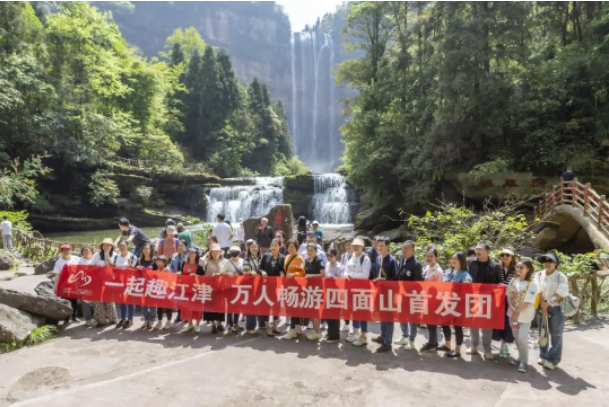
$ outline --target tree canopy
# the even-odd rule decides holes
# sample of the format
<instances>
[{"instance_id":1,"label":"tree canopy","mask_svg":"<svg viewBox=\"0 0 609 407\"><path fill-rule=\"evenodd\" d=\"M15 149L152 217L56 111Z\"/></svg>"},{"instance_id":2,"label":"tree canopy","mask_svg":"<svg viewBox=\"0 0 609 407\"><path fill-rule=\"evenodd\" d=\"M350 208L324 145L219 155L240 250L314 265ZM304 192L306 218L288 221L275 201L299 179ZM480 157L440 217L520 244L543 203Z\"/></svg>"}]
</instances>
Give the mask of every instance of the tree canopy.
<instances>
[{"instance_id":1,"label":"tree canopy","mask_svg":"<svg viewBox=\"0 0 609 407\"><path fill-rule=\"evenodd\" d=\"M344 34L348 48L364 51L363 58L343 62L337 71L337 80L358 89L359 94L347 102L349 120L342 128L346 148L344 168L350 181L365 193L363 198L370 202L390 201L407 205L427 202L439 181L491 161L506 162L509 169L554 175L570 164L580 173L595 173L603 170L608 140L606 125L609 83L607 74L609 30L609 9L604 3L576 2L392 2L357 2L350 5Z\"/></svg>"}]
</instances>

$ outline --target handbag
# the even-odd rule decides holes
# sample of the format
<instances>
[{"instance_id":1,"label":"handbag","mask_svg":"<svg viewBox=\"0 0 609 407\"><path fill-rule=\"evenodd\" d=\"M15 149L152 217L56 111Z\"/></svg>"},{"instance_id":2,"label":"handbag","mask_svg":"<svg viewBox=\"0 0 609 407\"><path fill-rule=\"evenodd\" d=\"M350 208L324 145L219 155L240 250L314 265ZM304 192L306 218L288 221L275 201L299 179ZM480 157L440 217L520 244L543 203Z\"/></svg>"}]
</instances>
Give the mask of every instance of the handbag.
<instances>
[{"instance_id":1,"label":"handbag","mask_svg":"<svg viewBox=\"0 0 609 407\"><path fill-rule=\"evenodd\" d=\"M575 316L578 312L581 304L581 300L579 298L569 294L564 300L563 312L565 317L569 318Z\"/></svg>"},{"instance_id":2,"label":"handbag","mask_svg":"<svg viewBox=\"0 0 609 407\"><path fill-rule=\"evenodd\" d=\"M542 315L542 320L540 328L539 337L538 342L541 347L543 347L547 346L549 339L549 325L548 316L546 315L547 316Z\"/></svg>"}]
</instances>

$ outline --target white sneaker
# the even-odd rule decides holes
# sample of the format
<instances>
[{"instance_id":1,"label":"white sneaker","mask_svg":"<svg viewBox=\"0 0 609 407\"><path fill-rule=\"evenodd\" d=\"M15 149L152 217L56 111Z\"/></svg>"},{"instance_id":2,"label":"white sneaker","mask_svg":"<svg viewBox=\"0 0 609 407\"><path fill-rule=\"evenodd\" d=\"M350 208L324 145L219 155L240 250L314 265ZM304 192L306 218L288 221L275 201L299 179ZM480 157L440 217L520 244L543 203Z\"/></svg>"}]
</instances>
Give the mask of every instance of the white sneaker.
<instances>
[{"instance_id":1,"label":"white sneaker","mask_svg":"<svg viewBox=\"0 0 609 407\"><path fill-rule=\"evenodd\" d=\"M357 340L352 343L355 346L362 346L367 345L367 341L365 336L363 337L361 336L357 338Z\"/></svg>"},{"instance_id":2,"label":"white sneaker","mask_svg":"<svg viewBox=\"0 0 609 407\"><path fill-rule=\"evenodd\" d=\"M351 327L348 333L348 335L349 337L355 335L355 330L352 328Z\"/></svg>"},{"instance_id":3,"label":"white sneaker","mask_svg":"<svg viewBox=\"0 0 609 407\"><path fill-rule=\"evenodd\" d=\"M302 335L302 328L301 326L297 326L295 330L296 334L300 335L301 333Z\"/></svg>"},{"instance_id":4,"label":"white sneaker","mask_svg":"<svg viewBox=\"0 0 609 407\"><path fill-rule=\"evenodd\" d=\"M92 324L91 320L87 320L85 323L86 326L92 326Z\"/></svg>"},{"instance_id":5,"label":"white sneaker","mask_svg":"<svg viewBox=\"0 0 609 407\"><path fill-rule=\"evenodd\" d=\"M341 330L341 331L348 332L352 332L351 326L349 325L344 325Z\"/></svg>"},{"instance_id":6,"label":"white sneaker","mask_svg":"<svg viewBox=\"0 0 609 407\"><path fill-rule=\"evenodd\" d=\"M409 338L405 337L402 337L402 338L394 343L397 345L409 345Z\"/></svg>"},{"instance_id":7,"label":"white sneaker","mask_svg":"<svg viewBox=\"0 0 609 407\"><path fill-rule=\"evenodd\" d=\"M542 367L545 363L545 360L541 358L539 358L537 362L539 366L540 364Z\"/></svg>"},{"instance_id":8,"label":"white sneaker","mask_svg":"<svg viewBox=\"0 0 609 407\"><path fill-rule=\"evenodd\" d=\"M161 320L160 320L155 324L153 329L158 330L162 329L163 325Z\"/></svg>"},{"instance_id":9,"label":"white sneaker","mask_svg":"<svg viewBox=\"0 0 609 407\"><path fill-rule=\"evenodd\" d=\"M145 330L149 328L149 321L145 321L143 325L141 327L142 330Z\"/></svg>"},{"instance_id":10,"label":"white sneaker","mask_svg":"<svg viewBox=\"0 0 609 407\"><path fill-rule=\"evenodd\" d=\"M407 351L412 351L416 350L415 342L413 341L408 340L406 345L404 349Z\"/></svg>"},{"instance_id":11,"label":"white sneaker","mask_svg":"<svg viewBox=\"0 0 609 407\"><path fill-rule=\"evenodd\" d=\"M168 319L163 327L163 329L170 329L172 325L172 322L169 320Z\"/></svg>"},{"instance_id":12,"label":"white sneaker","mask_svg":"<svg viewBox=\"0 0 609 407\"><path fill-rule=\"evenodd\" d=\"M199 333L201 332L200 325L199 326L198 324L194 326L194 331L195 333Z\"/></svg>"},{"instance_id":13,"label":"white sneaker","mask_svg":"<svg viewBox=\"0 0 609 407\"><path fill-rule=\"evenodd\" d=\"M552 363L548 361L544 361L543 367L549 370L552 370L557 366Z\"/></svg>"},{"instance_id":14,"label":"white sneaker","mask_svg":"<svg viewBox=\"0 0 609 407\"><path fill-rule=\"evenodd\" d=\"M479 346L473 346L465 353L468 355L477 355L479 354L478 347Z\"/></svg>"},{"instance_id":15,"label":"white sneaker","mask_svg":"<svg viewBox=\"0 0 609 407\"><path fill-rule=\"evenodd\" d=\"M356 341L359 337L359 335L358 334L354 332L346 339L348 341L346 342L352 343Z\"/></svg>"},{"instance_id":16,"label":"white sneaker","mask_svg":"<svg viewBox=\"0 0 609 407\"><path fill-rule=\"evenodd\" d=\"M298 336L298 334L296 330L294 329L290 329L288 333L282 338L285 339L289 339L287 340L296 339Z\"/></svg>"},{"instance_id":17,"label":"white sneaker","mask_svg":"<svg viewBox=\"0 0 609 407\"><path fill-rule=\"evenodd\" d=\"M322 335L314 331L312 331L305 337L310 341L315 341L321 339Z\"/></svg>"},{"instance_id":18,"label":"white sneaker","mask_svg":"<svg viewBox=\"0 0 609 407\"><path fill-rule=\"evenodd\" d=\"M193 330L193 326L191 322L189 322L185 329L185 332L189 332L189 331Z\"/></svg>"}]
</instances>

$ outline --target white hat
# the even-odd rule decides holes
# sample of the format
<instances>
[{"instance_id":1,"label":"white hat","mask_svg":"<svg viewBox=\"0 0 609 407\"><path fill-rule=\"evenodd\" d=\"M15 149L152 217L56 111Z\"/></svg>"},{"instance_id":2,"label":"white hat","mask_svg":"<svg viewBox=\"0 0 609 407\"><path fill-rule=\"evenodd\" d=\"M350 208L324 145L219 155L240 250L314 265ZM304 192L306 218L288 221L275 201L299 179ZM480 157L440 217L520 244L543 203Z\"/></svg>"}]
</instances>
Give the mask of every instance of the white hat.
<instances>
[{"instance_id":1,"label":"white hat","mask_svg":"<svg viewBox=\"0 0 609 407\"><path fill-rule=\"evenodd\" d=\"M513 256L514 256L514 252L511 249L507 248L503 248L500 252L500 254L507 254Z\"/></svg>"},{"instance_id":2,"label":"white hat","mask_svg":"<svg viewBox=\"0 0 609 407\"><path fill-rule=\"evenodd\" d=\"M364 241L360 238L355 238L351 244L351 246L358 246L365 247L365 245Z\"/></svg>"}]
</instances>

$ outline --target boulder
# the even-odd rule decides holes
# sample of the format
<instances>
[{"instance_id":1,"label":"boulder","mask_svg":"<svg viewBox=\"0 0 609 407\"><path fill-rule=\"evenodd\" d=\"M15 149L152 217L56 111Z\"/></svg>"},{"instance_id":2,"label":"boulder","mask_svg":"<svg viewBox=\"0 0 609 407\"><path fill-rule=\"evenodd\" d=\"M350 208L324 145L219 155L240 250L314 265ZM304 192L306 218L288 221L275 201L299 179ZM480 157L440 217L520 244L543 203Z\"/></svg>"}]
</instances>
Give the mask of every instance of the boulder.
<instances>
[{"instance_id":1,"label":"boulder","mask_svg":"<svg viewBox=\"0 0 609 407\"><path fill-rule=\"evenodd\" d=\"M43 325L44 321L43 319L29 314L29 313L11 307L0 303L0 343L13 343L22 344L34 330Z\"/></svg>"},{"instance_id":2,"label":"boulder","mask_svg":"<svg viewBox=\"0 0 609 407\"><path fill-rule=\"evenodd\" d=\"M35 267L34 274L39 275L47 274L48 273L52 271L59 257L60 256L55 256L57 257L50 258L44 261Z\"/></svg>"},{"instance_id":3,"label":"boulder","mask_svg":"<svg viewBox=\"0 0 609 407\"><path fill-rule=\"evenodd\" d=\"M291 190L296 190L311 194L315 193L314 192L314 179L313 175L300 175L296 176L289 176L284 178L284 188Z\"/></svg>"},{"instance_id":4,"label":"boulder","mask_svg":"<svg viewBox=\"0 0 609 407\"><path fill-rule=\"evenodd\" d=\"M52 321L61 321L72 314L72 310L70 302L64 299L58 298L51 298L39 296L22 292L0 288L0 303L15 308L40 316Z\"/></svg>"},{"instance_id":5,"label":"boulder","mask_svg":"<svg viewBox=\"0 0 609 407\"><path fill-rule=\"evenodd\" d=\"M291 205L287 204L282 204L273 207L267 215L260 217L247 219L244 223L245 239L256 239L256 231L260 224L262 217L266 217L269 221L269 226L276 232L281 229L286 235L286 241L293 237L294 220Z\"/></svg>"},{"instance_id":6,"label":"boulder","mask_svg":"<svg viewBox=\"0 0 609 407\"><path fill-rule=\"evenodd\" d=\"M312 215L312 194L308 194L298 189L290 189L284 188L283 195L284 202L292 206L293 217L297 218L304 215L307 219L310 219Z\"/></svg>"},{"instance_id":7,"label":"boulder","mask_svg":"<svg viewBox=\"0 0 609 407\"><path fill-rule=\"evenodd\" d=\"M39 296L45 298L49 298L53 299L57 298L54 291L54 286L52 281L44 281L40 283L34 288L35 293Z\"/></svg>"},{"instance_id":8,"label":"boulder","mask_svg":"<svg viewBox=\"0 0 609 407\"><path fill-rule=\"evenodd\" d=\"M14 265L15 264L15 260L14 259L10 254L6 253L0 253L0 271L10 270Z\"/></svg>"},{"instance_id":9,"label":"boulder","mask_svg":"<svg viewBox=\"0 0 609 407\"><path fill-rule=\"evenodd\" d=\"M389 230L400 226L400 222L394 221L394 219L399 219L398 213L390 205L383 205L381 206L376 206L365 209L356 214L354 224L355 230L370 230L381 227L385 230Z\"/></svg>"}]
</instances>

